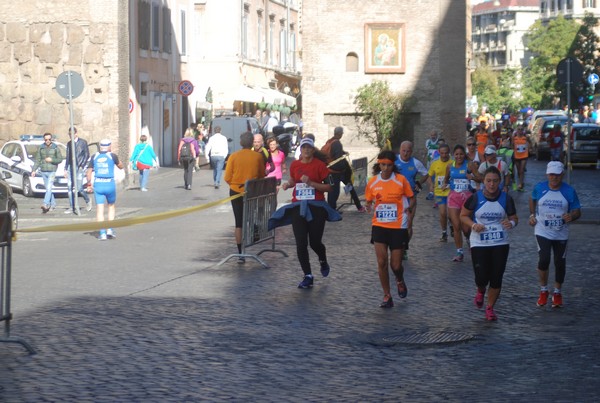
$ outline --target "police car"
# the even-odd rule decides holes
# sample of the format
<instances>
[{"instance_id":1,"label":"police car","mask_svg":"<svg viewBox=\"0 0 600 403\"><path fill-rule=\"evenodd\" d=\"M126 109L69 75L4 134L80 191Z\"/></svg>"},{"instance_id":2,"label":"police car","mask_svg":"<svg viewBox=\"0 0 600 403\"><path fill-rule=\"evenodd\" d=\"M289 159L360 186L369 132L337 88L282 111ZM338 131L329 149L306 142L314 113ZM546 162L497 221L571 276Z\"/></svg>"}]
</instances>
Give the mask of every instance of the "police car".
<instances>
[{"instance_id":1,"label":"police car","mask_svg":"<svg viewBox=\"0 0 600 403\"><path fill-rule=\"evenodd\" d=\"M19 140L9 141L5 143L0 151L0 174L13 189L20 190L24 196L28 197L45 193L45 188L43 178L37 175L32 178L31 174L39 147L43 145L43 135L22 135ZM58 165L53 186L53 193L58 194L64 194L68 193L68 187L67 180L64 176L65 159ZM55 141L53 142L58 146L62 156L66 158L66 145Z\"/></svg>"}]
</instances>

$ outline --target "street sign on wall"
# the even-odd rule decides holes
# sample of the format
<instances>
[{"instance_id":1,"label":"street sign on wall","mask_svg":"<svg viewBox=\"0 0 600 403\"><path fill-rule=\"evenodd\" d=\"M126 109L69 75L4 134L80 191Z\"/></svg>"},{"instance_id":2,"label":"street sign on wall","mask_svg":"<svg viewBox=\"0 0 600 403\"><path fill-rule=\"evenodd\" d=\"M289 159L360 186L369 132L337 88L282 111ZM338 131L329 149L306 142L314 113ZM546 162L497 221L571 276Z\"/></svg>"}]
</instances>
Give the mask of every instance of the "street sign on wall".
<instances>
[{"instance_id":1,"label":"street sign on wall","mask_svg":"<svg viewBox=\"0 0 600 403\"><path fill-rule=\"evenodd\" d=\"M193 92L194 88L193 84L188 80L184 80L179 83L178 88L179 93L184 96L188 96Z\"/></svg>"}]
</instances>

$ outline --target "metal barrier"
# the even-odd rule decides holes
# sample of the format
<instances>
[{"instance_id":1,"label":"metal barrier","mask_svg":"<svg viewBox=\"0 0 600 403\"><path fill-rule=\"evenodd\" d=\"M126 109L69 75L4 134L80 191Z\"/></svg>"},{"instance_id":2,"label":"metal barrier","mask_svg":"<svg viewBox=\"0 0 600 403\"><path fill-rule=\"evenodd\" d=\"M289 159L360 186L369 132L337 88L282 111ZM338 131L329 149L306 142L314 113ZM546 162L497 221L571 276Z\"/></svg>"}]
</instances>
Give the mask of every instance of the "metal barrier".
<instances>
[{"instance_id":1,"label":"metal barrier","mask_svg":"<svg viewBox=\"0 0 600 403\"><path fill-rule=\"evenodd\" d=\"M275 230L268 231L268 221L272 214L277 209L277 192L276 179L272 177L267 178L250 180L245 183L243 201L242 249L241 253L229 255L217 264L221 265L232 258L250 258L255 260L261 264L264 268L269 268L268 264L258 257L262 252L278 252L287 257L288 255L283 251L279 249L275 249ZM246 253L246 248L271 239L271 248L262 250L255 254Z\"/></svg>"},{"instance_id":2,"label":"metal barrier","mask_svg":"<svg viewBox=\"0 0 600 403\"><path fill-rule=\"evenodd\" d=\"M34 349L24 340L18 337L14 337L10 335L10 322L12 319L12 314L10 310L11 284L11 254L13 230L13 223L9 212L0 213L0 257L1 261L0 266L0 321L5 321L4 331L4 335L0 338L0 342L15 343L20 344L32 354L36 353Z\"/></svg>"}]
</instances>

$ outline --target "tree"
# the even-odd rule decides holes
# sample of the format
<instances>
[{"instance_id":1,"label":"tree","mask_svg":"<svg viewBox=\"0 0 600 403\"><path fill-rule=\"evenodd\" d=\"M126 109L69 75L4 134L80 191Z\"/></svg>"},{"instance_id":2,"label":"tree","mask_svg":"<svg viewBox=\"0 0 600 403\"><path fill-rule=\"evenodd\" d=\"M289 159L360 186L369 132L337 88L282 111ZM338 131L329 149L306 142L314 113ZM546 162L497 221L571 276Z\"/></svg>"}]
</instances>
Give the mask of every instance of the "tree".
<instances>
[{"instance_id":1,"label":"tree","mask_svg":"<svg viewBox=\"0 0 600 403\"><path fill-rule=\"evenodd\" d=\"M584 68L584 73L579 88L587 103L593 98L595 91L594 86L588 84L586 79L590 74L599 72L600 62L598 58L600 51L598 44L599 40L598 36L595 34L594 29L598 24L598 19L593 14L586 12L581 26L577 34L572 52L575 56L582 64Z\"/></svg>"},{"instance_id":2,"label":"tree","mask_svg":"<svg viewBox=\"0 0 600 403\"><path fill-rule=\"evenodd\" d=\"M556 67L561 60L573 54L574 44L580 25L576 22L560 15L545 26L541 20L536 21L529 30L525 37L526 46L536 55L530 62L528 68L524 71L523 90L526 101L533 100L529 103L535 107L552 107L556 96L560 94L562 89L558 84L556 78Z\"/></svg>"},{"instance_id":3,"label":"tree","mask_svg":"<svg viewBox=\"0 0 600 403\"><path fill-rule=\"evenodd\" d=\"M392 92L387 81L374 80L372 83L364 85L358 88L354 101L357 113L356 118L358 129L358 135L366 139L371 143L382 149L399 134L406 123L406 114L412 109L414 102L411 96Z\"/></svg>"}]
</instances>

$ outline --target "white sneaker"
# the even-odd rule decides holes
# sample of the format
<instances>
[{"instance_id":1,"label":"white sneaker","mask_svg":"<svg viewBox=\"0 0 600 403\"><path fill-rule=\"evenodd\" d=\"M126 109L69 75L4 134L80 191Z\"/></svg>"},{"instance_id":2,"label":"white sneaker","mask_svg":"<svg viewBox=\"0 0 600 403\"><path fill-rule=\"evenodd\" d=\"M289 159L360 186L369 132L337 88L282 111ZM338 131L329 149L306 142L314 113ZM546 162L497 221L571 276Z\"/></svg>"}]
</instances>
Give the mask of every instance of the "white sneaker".
<instances>
[{"instance_id":1,"label":"white sneaker","mask_svg":"<svg viewBox=\"0 0 600 403\"><path fill-rule=\"evenodd\" d=\"M86 211L90 212L92 209L92 204L91 200L87 202L86 203Z\"/></svg>"},{"instance_id":2,"label":"white sneaker","mask_svg":"<svg viewBox=\"0 0 600 403\"><path fill-rule=\"evenodd\" d=\"M101 232L98 239L102 241L105 240L107 240L107 234L103 232Z\"/></svg>"},{"instance_id":3,"label":"white sneaker","mask_svg":"<svg viewBox=\"0 0 600 403\"><path fill-rule=\"evenodd\" d=\"M110 239L114 239L116 238L116 234L114 233L113 229L107 229L106 234L106 236Z\"/></svg>"},{"instance_id":4,"label":"white sneaker","mask_svg":"<svg viewBox=\"0 0 600 403\"><path fill-rule=\"evenodd\" d=\"M141 188L142 193L143 192L147 192L149 190L146 188Z\"/></svg>"},{"instance_id":5,"label":"white sneaker","mask_svg":"<svg viewBox=\"0 0 600 403\"><path fill-rule=\"evenodd\" d=\"M63 213L66 214L71 214L73 212L70 208L68 209Z\"/></svg>"}]
</instances>

